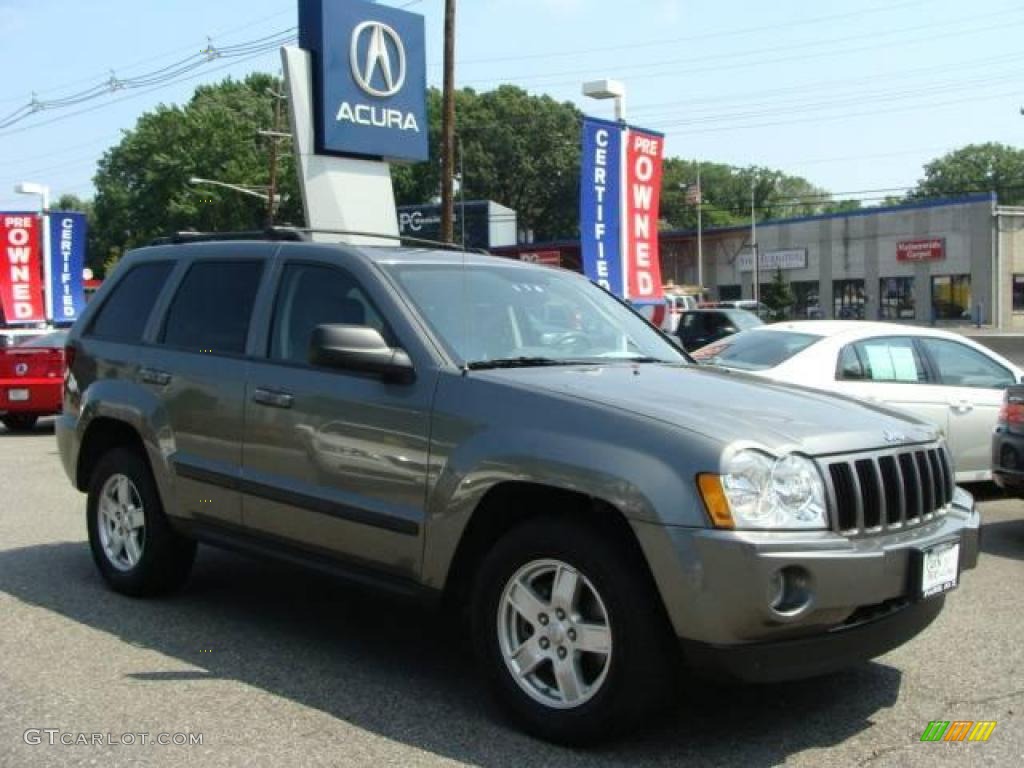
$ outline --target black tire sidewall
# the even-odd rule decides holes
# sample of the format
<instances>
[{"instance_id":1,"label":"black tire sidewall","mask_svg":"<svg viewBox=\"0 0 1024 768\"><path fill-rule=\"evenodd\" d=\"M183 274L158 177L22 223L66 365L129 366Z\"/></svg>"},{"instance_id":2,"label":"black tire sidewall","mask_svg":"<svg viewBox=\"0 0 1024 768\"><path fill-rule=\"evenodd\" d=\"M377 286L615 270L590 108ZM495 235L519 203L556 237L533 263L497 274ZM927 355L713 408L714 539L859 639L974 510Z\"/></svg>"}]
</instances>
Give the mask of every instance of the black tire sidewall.
<instances>
[{"instance_id":1,"label":"black tire sidewall","mask_svg":"<svg viewBox=\"0 0 1024 768\"><path fill-rule=\"evenodd\" d=\"M127 595L140 596L163 593L180 586L191 567L196 545L174 533L165 517L162 504L148 464L137 452L124 448L117 448L105 454L99 461L89 483L87 509L87 524L89 541L94 560L104 579L117 591ZM99 534L99 497L105 483L113 474L121 474L129 478L138 492L143 505L145 535L141 557L135 567L125 571L119 570L109 560L103 549Z\"/></svg>"},{"instance_id":2,"label":"black tire sidewall","mask_svg":"<svg viewBox=\"0 0 1024 768\"><path fill-rule=\"evenodd\" d=\"M660 663L672 665L662 652L667 648L660 616L651 601L651 589L637 563L614 545L608 536L571 522L554 519L529 522L507 534L484 559L473 598L472 622L475 651L489 686L499 703L530 733L553 742L580 745L610 738L636 722L663 698L658 679L652 679L652 671L669 678L669 669L658 669ZM514 680L503 659L497 637L498 606L508 580L526 563L544 559L556 559L566 563L585 576L599 593L607 611L612 634L613 650L611 664L601 690L582 706L564 710L547 707L529 697Z\"/></svg>"},{"instance_id":3,"label":"black tire sidewall","mask_svg":"<svg viewBox=\"0 0 1024 768\"><path fill-rule=\"evenodd\" d=\"M0 419L6 428L12 432L30 432L35 426L39 417L34 414L8 414Z\"/></svg>"}]
</instances>

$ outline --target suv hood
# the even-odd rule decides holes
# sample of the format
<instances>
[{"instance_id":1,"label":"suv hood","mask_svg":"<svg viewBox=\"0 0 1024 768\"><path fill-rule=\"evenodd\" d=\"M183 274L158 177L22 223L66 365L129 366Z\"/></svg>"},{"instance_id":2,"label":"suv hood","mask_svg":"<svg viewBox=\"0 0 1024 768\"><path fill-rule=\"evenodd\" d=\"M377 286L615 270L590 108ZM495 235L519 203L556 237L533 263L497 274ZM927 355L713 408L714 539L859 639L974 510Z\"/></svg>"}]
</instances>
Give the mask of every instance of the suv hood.
<instances>
[{"instance_id":1,"label":"suv hood","mask_svg":"<svg viewBox=\"0 0 1024 768\"><path fill-rule=\"evenodd\" d=\"M899 413L842 396L779 383L720 368L682 367L654 364L606 364L485 371L474 374L536 391L542 390L647 417L710 437L725 444L739 441L758 444L769 450L799 450L815 456L893 447L897 445L933 441L939 436L935 427Z\"/></svg>"}]
</instances>

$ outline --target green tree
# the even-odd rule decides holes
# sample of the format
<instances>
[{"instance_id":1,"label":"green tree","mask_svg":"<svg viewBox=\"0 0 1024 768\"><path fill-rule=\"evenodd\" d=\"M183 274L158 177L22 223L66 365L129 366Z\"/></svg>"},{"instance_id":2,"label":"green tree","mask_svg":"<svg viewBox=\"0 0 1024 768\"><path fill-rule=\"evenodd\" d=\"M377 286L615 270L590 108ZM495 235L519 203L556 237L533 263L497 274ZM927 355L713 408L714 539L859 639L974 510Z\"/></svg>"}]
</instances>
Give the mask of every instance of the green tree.
<instances>
[{"instance_id":1,"label":"green tree","mask_svg":"<svg viewBox=\"0 0 1024 768\"><path fill-rule=\"evenodd\" d=\"M750 222L752 186L754 191L754 206L758 220L801 216L827 212L828 207L835 204L828 192L797 176L791 176L779 170L761 167L742 168L720 163L700 162L700 170L703 201L702 213L704 227L737 225ZM686 191L697 179L697 162L669 157L664 162L662 197L662 219L667 226L678 228L696 228L696 208L686 200Z\"/></svg>"},{"instance_id":2,"label":"green tree","mask_svg":"<svg viewBox=\"0 0 1024 768\"><path fill-rule=\"evenodd\" d=\"M950 197L995 191L1001 204L1018 205L1024 203L1024 151L1005 144L991 142L983 144L973 144L953 151L927 164L924 169L924 178L920 180L910 196L914 198Z\"/></svg>"},{"instance_id":3,"label":"green tree","mask_svg":"<svg viewBox=\"0 0 1024 768\"><path fill-rule=\"evenodd\" d=\"M456 93L457 172L463 170L465 199L490 199L517 211L519 227L533 230L537 239L577 236L578 230L578 209L581 112L569 102L558 102L547 96L534 96L515 86L505 85L485 93L463 88ZM399 205L425 203L440 196L440 133L441 93L432 88L429 94L430 130L430 161L416 165L392 167L396 198Z\"/></svg>"},{"instance_id":4,"label":"green tree","mask_svg":"<svg viewBox=\"0 0 1024 768\"><path fill-rule=\"evenodd\" d=\"M772 281L761 287L761 301L771 310L773 319L784 317L796 301L790 285L785 279L781 269L777 269Z\"/></svg>"},{"instance_id":5,"label":"green tree","mask_svg":"<svg viewBox=\"0 0 1024 768\"><path fill-rule=\"evenodd\" d=\"M126 132L119 143L103 155L93 182L97 191L94 203L95 217L92 264L113 264L125 249L147 243L154 238L177 230L245 230L263 227L267 205L256 198L211 186L192 186L190 177L202 177L247 186L266 186L269 182L269 139L259 136L258 130L273 128L275 91L280 93L281 81L269 75L254 73L241 82L229 79L218 84L200 86L186 106L162 106L140 117L134 129ZM283 199L276 219L278 223L302 223L302 212L290 145L279 147L278 191Z\"/></svg>"}]
</instances>

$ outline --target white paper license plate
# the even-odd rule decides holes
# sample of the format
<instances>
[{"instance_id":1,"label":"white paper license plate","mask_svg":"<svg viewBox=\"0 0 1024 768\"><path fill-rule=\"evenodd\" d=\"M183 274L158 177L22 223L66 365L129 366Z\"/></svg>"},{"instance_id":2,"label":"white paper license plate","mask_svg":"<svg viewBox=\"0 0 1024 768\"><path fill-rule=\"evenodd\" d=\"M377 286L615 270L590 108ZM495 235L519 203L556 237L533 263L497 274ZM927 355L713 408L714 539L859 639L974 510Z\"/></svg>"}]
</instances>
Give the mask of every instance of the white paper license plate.
<instances>
[{"instance_id":1,"label":"white paper license plate","mask_svg":"<svg viewBox=\"0 0 1024 768\"><path fill-rule=\"evenodd\" d=\"M922 565L921 588L922 597L930 597L953 589L958 585L959 567L959 543L946 543L931 548L922 552Z\"/></svg>"},{"instance_id":2,"label":"white paper license plate","mask_svg":"<svg viewBox=\"0 0 1024 768\"><path fill-rule=\"evenodd\" d=\"M10 402L24 402L29 400L30 398L29 390L25 389L12 389L8 391L8 398Z\"/></svg>"}]
</instances>

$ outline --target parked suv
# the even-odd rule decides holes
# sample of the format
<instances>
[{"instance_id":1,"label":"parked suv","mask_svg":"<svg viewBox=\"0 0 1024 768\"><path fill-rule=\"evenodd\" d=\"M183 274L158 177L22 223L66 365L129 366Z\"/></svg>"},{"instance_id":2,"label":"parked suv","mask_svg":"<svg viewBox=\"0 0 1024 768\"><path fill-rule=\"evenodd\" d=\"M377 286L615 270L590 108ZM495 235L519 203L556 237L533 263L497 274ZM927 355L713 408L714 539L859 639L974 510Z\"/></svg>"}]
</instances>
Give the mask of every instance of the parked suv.
<instances>
[{"instance_id":1,"label":"parked suv","mask_svg":"<svg viewBox=\"0 0 1024 768\"><path fill-rule=\"evenodd\" d=\"M433 601L466 618L484 678L495 696L524 728L544 738L579 744L615 733L670 699L677 662L747 680L770 681L821 674L882 653L913 637L935 618L964 570L977 564L979 516L969 495L955 488L949 452L934 427L848 400L689 364L677 347L624 304L574 273L485 256L432 250L287 242L197 241L146 248L128 254L69 334L65 402L56 430L63 464L74 486L87 494L87 525L94 562L113 589L131 595L163 594L185 583L199 542L275 556ZM551 330L555 315L574 318L569 327Z\"/></svg>"}]
</instances>

